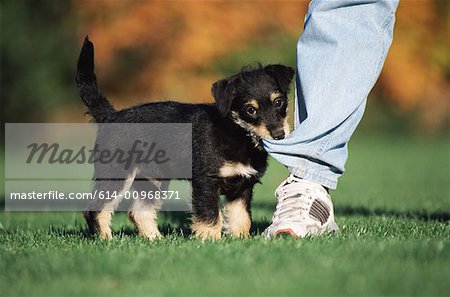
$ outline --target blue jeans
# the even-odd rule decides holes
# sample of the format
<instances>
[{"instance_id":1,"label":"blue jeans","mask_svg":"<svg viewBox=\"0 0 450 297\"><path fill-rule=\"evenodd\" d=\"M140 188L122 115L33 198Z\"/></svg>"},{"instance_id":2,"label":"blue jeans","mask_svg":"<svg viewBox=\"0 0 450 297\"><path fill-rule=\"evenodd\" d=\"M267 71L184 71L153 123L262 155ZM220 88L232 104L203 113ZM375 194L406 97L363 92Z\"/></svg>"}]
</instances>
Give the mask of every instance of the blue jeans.
<instances>
[{"instance_id":1,"label":"blue jeans","mask_svg":"<svg viewBox=\"0 0 450 297\"><path fill-rule=\"evenodd\" d=\"M336 189L338 177L343 174L348 152L347 144L363 115L368 94L374 85L380 73L392 41L395 15L399 0L378 1L374 0L313 0L310 4L305 20L304 31L297 44L297 77L296 81L294 130L288 138L279 141L271 140L264 141L264 146L270 155L289 168L290 172L299 177L321 184L326 187Z\"/></svg>"}]
</instances>

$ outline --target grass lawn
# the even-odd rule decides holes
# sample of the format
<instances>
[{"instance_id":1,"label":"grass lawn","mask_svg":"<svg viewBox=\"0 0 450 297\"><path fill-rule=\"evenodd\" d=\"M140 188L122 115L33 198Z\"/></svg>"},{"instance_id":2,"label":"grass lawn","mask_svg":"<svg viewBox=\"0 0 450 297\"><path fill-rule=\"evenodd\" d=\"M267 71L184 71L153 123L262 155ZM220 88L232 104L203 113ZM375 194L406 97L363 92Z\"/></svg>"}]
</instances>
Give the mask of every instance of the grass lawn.
<instances>
[{"instance_id":1,"label":"grass lawn","mask_svg":"<svg viewBox=\"0 0 450 297\"><path fill-rule=\"evenodd\" d=\"M272 162L262 184L257 187L254 199L252 237L246 240L226 238L218 242L203 242L188 238L188 225L185 213L166 213L160 216L160 228L166 234L163 239L151 242L138 238L124 214L115 215L113 222L116 238L109 242L85 237L83 220L80 213L0 213L0 296L134 296L235 296L370 295L397 295L450 296L450 140L434 141L430 143L404 139L374 137L370 140L357 134L350 147L350 159L338 190L332 193L336 211L337 221L341 228L341 233L300 240L281 238L265 242L259 234L268 225L275 202L272 191L287 174L282 166Z\"/></svg>"}]
</instances>

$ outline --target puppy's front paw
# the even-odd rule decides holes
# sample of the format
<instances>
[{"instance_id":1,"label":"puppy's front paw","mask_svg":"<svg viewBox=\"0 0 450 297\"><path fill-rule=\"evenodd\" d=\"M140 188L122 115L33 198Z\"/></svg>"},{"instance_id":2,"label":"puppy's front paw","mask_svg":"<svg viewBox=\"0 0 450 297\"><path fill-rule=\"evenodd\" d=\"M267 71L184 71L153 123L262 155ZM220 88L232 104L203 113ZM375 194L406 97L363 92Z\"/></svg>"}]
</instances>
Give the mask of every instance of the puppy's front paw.
<instances>
[{"instance_id":1,"label":"puppy's front paw","mask_svg":"<svg viewBox=\"0 0 450 297\"><path fill-rule=\"evenodd\" d=\"M163 237L159 231L160 230L155 229L144 233L140 232L139 231L139 235L149 240L152 240Z\"/></svg>"},{"instance_id":2,"label":"puppy's front paw","mask_svg":"<svg viewBox=\"0 0 450 297\"><path fill-rule=\"evenodd\" d=\"M103 231L99 232L99 238L103 240L109 240L113 239L112 232L110 231Z\"/></svg>"},{"instance_id":3,"label":"puppy's front paw","mask_svg":"<svg viewBox=\"0 0 450 297\"><path fill-rule=\"evenodd\" d=\"M201 239L205 240L209 239L218 240L221 238L221 232L217 232L216 230L204 230L198 231L200 230L194 230L194 236Z\"/></svg>"},{"instance_id":4,"label":"puppy's front paw","mask_svg":"<svg viewBox=\"0 0 450 297\"><path fill-rule=\"evenodd\" d=\"M222 223L221 221L214 224L215 223L208 223L199 221L194 219L192 225L192 230L195 237L203 239L212 239L217 240L221 238Z\"/></svg>"},{"instance_id":5,"label":"puppy's front paw","mask_svg":"<svg viewBox=\"0 0 450 297\"><path fill-rule=\"evenodd\" d=\"M243 238L249 238L250 234L250 230L246 228L241 228L243 229L233 230L228 229L226 233L234 237Z\"/></svg>"},{"instance_id":6,"label":"puppy's front paw","mask_svg":"<svg viewBox=\"0 0 450 297\"><path fill-rule=\"evenodd\" d=\"M251 220L250 214L244 201L242 200L234 200L226 203L225 208L225 227L226 233L234 237L244 238L248 238L250 234Z\"/></svg>"}]
</instances>

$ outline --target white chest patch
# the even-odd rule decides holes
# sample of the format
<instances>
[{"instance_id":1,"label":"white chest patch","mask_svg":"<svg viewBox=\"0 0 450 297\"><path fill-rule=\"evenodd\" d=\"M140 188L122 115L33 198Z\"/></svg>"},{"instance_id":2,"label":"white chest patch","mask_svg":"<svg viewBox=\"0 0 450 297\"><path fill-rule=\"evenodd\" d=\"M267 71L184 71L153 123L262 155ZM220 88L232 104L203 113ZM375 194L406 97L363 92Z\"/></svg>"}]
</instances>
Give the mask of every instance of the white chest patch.
<instances>
[{"instance_id":1,"label":"white chest patch","mask_svg":"<svg viewBox=\"0 0 450 297\"><path fill-rule=\"evenodd\" d=\"M225 178L228 177L241 176L249 178L250 177L259 174L257 173L259 172L249 165L246 165L242 163L238 162L231 162L227 161L221 166L219 171L220 175L220 176Z\"/></svg>"}]
</instances>

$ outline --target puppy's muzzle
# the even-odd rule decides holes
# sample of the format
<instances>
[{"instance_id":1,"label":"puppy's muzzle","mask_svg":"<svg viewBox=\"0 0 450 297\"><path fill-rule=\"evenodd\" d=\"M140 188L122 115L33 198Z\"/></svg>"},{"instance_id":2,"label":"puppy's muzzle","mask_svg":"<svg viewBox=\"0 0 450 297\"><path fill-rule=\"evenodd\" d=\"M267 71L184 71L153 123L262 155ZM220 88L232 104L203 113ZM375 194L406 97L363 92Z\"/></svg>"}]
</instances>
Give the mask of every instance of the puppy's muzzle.
<instances>
[{"instance_id":1,"label":"puppy's muzzle","mask_svg":"<svg viewBox=\"0 0 450 297\"><path fill-rule=\"evenodd\" d=\"M280 140L285 138L285 131L282 129L278 129L280 130L276 130L271 132L271 136L272 136L274 140Z\"/></svg>"}]
</instances>

